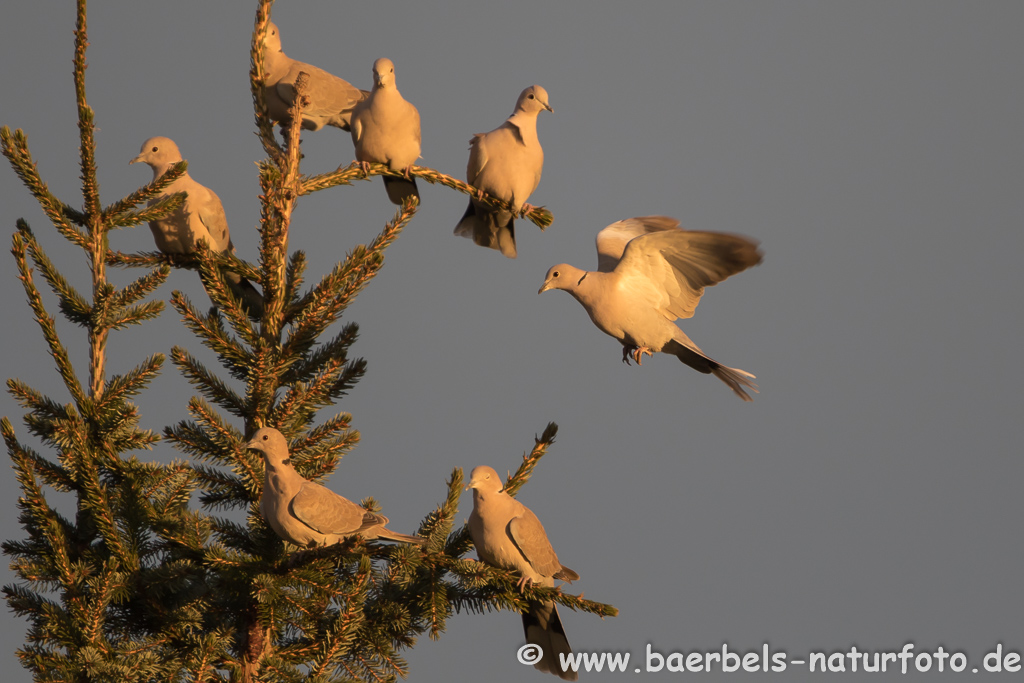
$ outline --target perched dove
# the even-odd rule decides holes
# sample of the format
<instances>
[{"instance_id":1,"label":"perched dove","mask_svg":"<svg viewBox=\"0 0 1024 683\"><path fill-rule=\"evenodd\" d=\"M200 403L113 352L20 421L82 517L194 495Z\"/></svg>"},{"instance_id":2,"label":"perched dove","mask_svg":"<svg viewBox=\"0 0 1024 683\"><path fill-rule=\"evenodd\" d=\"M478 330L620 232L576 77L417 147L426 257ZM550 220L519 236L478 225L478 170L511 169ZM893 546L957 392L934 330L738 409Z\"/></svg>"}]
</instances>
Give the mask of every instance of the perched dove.
<instances>
[{"instance_id":1,"label":"perched dove","mask_svg":"<svg viewBox=\"0 0 1024 683\"><path fill-rule=\"evenodd\" d=\"M350 536L358 535L365 539L381 539L425 546L426 538L397 533L385 528L389 518L369 511L319 484L304 479L292 466L285 437L277 429L265 427L258 430L245 447L262 453L265 461L265 482L260 504L261 514L273 530L283 539L298 546L335 544Z\"/></svg>"},{"instance_id":2,"label":"perched dove","mask_svg":"<svg viewBox=\"0 0 1024 683\"><path fill-rule=\"evenodd\" d=\"M527 88L519 95L514 112L501 126L487 133L474 135L470 142L470 155L467 167L467 182L489 195L511 203L518 214L524 208L533 208L524 203L536 188L541 177L544 155L537 134L537 118L541 110L552 111L546 90L537 84ZM507 257L516 258L516 250L513 214L487 205L478 198L471 198L466 212L454 230L454 234L470 238L478 245L499 250Z\"/></svg>"},{"instance_id":3,"label":"perched dove","mask_svg":"<svg viewBox=\"0 0 1024 683\"><path fill-rule=\"evenodd\" d=\"M163 198L183 191L187 195L183 205L167 217L149 222L158 249L165 254L191 254L195 252L197 240L204 239L213 252L234 251L223 206L219 198L213 191L197 182L186 172L163 190L161 194L149 201L150 206ZM152 137L144 142L139 154L128 163L144 162L153 170L153 179L157 180L182 159L179 149L173 141L165 137ZM248 280L234 272L225 270L224 274L233 293L240 301L248 314L255 317L261 316L264 304L263 297Z\"/></svg>"},{"instance_id":4,"label":"perched dove","mask_svg":"<svg viewBox=\"0 0 1024 683\"><path fill-rule=\"evenodd\" d=\"M421 144L420 119L417 108L404 99L396 87L394 65L389 59L382 58L375 61L373 68L374 85L372 91L366 99L356 104L351 116L351 132L357 160L365 166L372 162L387 164L391 170L405 172L405 178L383 177L389 199L395 204L401 204L403 199L411 195L419 197L415 179L409 177L409 169L420 156Z\"/></svg>"},{"instance_id":5,"label":"perched dove","mask_svg":"<svg viewBox=\"0 0 1024 683\"><path fill-rule=\"evenodd\" d=\"M266 78L264 93L270 117L285 127L289 122L288 108L294 104L296 94L294 84L300 72L308 74L308 89L310 104L302 113L302 128L316 131L327 125L349 131L353 106L367 97L369 93L356 88L344 80L315 66L292 59L283 53L279 29L272 21L268 26L267 34L263 44Z\"/></svg>"},{"instance_id":6,"label":"perched dove","mask_svg":"<svg viewBox=\"0 0 1024 683\"><path fill-rule=\"evenodd\" d=\"M744 371L724 366L704 354L672 321L692 317L705 288L761 262L762 256L754 241L731 234L682 230L676 219L660 216L646 216L619 221L603 229L597 236L598 271L587 272L567 264L552 266L539 292L555 289L565 289L582 304L597 327L623 344L623 361L629 364L628 353L640 364L643 354L651 355L655 351L671 354L699 372L713 374L725 383L744 401L752 400L743 387L757 391L756 385L749 380L756 376Z\"/></svg>"},{"instance_id":7,"label":"perched dove","mask_svg":"<svg viewBox=\"0 0 1024 683\"><path fill-rule=\"evenodd\" d=\"M580 578L577 573L560 564L542 525L534 513L504 491L502 479L492 467L478 466L472 471L468 489L473 489L474 507L468 521L468 531L481 560L493 566L519 571L521 575L520 586L531 582L550 587L554 586L554 579L573 581ZM566 680L577 680L577 673L571 670L562 672L559 655L572 654L555 602L531 602L529 611L522 616L526 642L542 647L543 657L534 665L539 671L552 673Z\"/></svg>"}]
</instances>

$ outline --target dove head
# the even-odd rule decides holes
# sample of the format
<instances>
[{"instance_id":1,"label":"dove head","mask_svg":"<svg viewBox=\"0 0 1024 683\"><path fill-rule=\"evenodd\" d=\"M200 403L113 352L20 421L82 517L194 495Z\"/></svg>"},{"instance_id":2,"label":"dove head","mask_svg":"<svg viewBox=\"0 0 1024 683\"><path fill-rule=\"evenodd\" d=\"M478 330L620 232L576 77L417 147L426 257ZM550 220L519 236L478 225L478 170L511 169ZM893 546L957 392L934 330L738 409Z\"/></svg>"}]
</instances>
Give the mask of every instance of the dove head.
<instances>
[{"instance_id":1,"label":"dove head","mask_svg":"<svg viewBox=\"0 0 1024 683\"><path fill-rule=\"evenodd\" d=\"M275 428L265 427L258 430L253 437L244 447L248 450L253 450L261 452L268 464L278 466L285 463L289 458L288 444L282 433Z\"/></svg>"},{"instance_id":2,"label":"dove head","mask_svg":"<svg viewBox=\"0 0 1024 683\"><path fill-rule=\"evenodd\" d=\"M574 293L575 289L588 273L587 272L568 264L560 264L550 268L546 276L544 283L537 293L542 293L551 289L561 289Z\"/></svg>"},{"instance_id":3,"label":"dove head","mask_svg":"<svg viewBox=\"0 0 1024 683\"><path fill-rule=\"evenodd\" d=\"M538 85L534 85L525 89L520 95L516 104L516 112L539 113L542 109L553 113L553 109L549 104L549 98L545 89Z\"/></svg>"},{"instance_id":4,"label":"dove head","mask_svg":"<svg viewBox=\"0 0 1024 683\"><path fill-rule=\"evenodd\" d=\"M264 50L265 53L281 52L282 48L280 35L278 27L272 22L268 22L266 37L263 42Z\"/></svg>"},{"instance_id":5,"label":"dove head","mask_svg":"<svg viewBox=\"0 0 1024 683\"><path fill-rule=\"evenodd\" d=\"M140 162L145 163L153 169L155 178L163 174L169 166L183 160L178 148L173 141L165 137L153 137L146 140L141 147L140 154L130 160L129 164Z\"/></svg>"},{"instance_id":6,"label":"dove head","mask_svg":"<svg viewBox=\"0 0 1024 683\"><path fill-rule=\"evenodd\" d=\"M474 498L478 493L483 494L500 492L504 487L502 480L496 471L492 468L488 466L478 466L472 470L471 474L470 481L466 488L474 490Z\"/></svg>"},{"instance_id":7,"label":"dove head","mask_svg":"<svg viewBox=\"0 0 1024 683\"><path fill-rule=\"evenodd\" d=\"M395 87L395 80L394 65L389 58L380 58L375 61L373 67L374 89L380 88Z\"/></svg>"}]
</instances>

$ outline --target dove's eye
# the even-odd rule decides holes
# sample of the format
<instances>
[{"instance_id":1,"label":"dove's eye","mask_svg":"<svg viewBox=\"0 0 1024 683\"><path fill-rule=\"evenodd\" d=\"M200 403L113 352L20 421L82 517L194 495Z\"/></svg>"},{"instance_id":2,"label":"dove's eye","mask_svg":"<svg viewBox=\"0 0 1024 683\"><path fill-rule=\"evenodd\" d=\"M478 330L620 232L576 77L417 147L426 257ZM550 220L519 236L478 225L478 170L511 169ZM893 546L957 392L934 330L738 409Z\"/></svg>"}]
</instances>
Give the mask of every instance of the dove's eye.
<instances>
[{"instance_id":1,"label":"dove's eye","mask_svg":"<svg viewBox=\"0 0 1024 683\"><path fill-rule=\"evenodd\" d=\"M153 152L157 152L158 151L158 147L156 146L154 146L151 151Z\"/></svg>"},{"instance_id":2,"label":"dove's eye","mask_svg":"<svg viewBox=\"0 0 1024 683\"><path fill-rule=\"evenodd\" d=\"M532 94L531 94L527 96L529 97L527 98L531 99L535 99L535 96Z\"/></svg>"},{"instance_id":3,"label":"dove's eye","mask_svg":"<svg viewBox=\"0 0 1024 683\"><path fill-rule=\"evenodd\" d=\"M559 273L558 271L554 271L556 272L552 273L552 277L559 277Z\"/></svg>"},{"instance_id":4,"label":"dove's eye","mask_svg":"<svg viewBox=\"0 0 1024 683\"><path fill-rule=\"evenodd\" d=\"M269 437L268 435L264 435L262 438L263 441L266 441L270 438Z\"/></svg>"}]
</instances>

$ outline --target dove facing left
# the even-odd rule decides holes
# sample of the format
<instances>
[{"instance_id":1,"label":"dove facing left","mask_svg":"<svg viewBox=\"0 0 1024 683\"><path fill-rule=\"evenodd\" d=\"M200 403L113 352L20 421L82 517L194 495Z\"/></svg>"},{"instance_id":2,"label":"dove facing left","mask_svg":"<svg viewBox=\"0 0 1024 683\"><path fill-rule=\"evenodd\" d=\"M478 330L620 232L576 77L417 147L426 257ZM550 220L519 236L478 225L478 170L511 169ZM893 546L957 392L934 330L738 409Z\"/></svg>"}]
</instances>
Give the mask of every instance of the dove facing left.
<instances>
[{"instance_id":1,"label":"dove facing left","mask_svg":"<svg viewBox=\"0 0 1024 683\"><path fill-rule=\"evenodd\" d=\"M578 574L560 563L540 521L532 511L507 493L499 474L489 466L479 466L473 469L467 489L472 489L474 507L467 523L468 531L481 561L493 566L520 572L519 587L531 583L552 587L555 579L570 581L580 579ZM565 680L577 680L576 671L562 669L560 655L570 655L571 651L555 602L531 602L528 611L521 615L527 643L542 647L542 656L534 665L539 671L551 673Z\"/></svg>"},{"instance_id":2,"label":"dove facing left","mask_svg":"<svg viewBox=\"0 0 1024 683\"><path fill-rule=\"evenodd\" d=\"M761 262L762 256L755 241L737 235L680 229L678 220L662 216L645 216L616 222L601 230L597 237L598 271L585 271L565 263L551 267L539 292L555 289L567 290L585 309L596 326L623 344L622 360L628 364L631 356L639 366L643 355L658 352L674 355L685 364L702 373L715 375L745 402L753 400L745 389L757 390L753 374L723 365L705 354L673 321L692 317L705 289Z\"/></svg>"},{"instance_id":3,"label":"dove facing left","mask_svg":"<svg viewBox=\"0 0 1024 683\"><path fill-rule=\"evenodd\" d=\"M280 33L277 25L270 21L263 44L263 54L266 68L265 99L271 118L285 127L290 123L288 108L293 105L296 97L295 82L300 73L306 73L308 77L307 86L310 103L302 112L302 128L316 131L327 125L349 131L353 107L369 95L346 81L318 67L290 58L283 52Z\"/></svg>"},{"instance_id":4,"label":"dove facing left","mask_svg":"<svg viewBox=\"0 0 1024 683\"><path fill-rule=\"evenodd\" d=\"M258 430L244 448L262 453L265 464L265 480L260 502L260 511L266 522L283 539L299 547L332 545L354 535L368 540L379 539L407 543L424 546L427 539L394 532L386 528L388 518L370 511L315 482L307 480L298 473L292 464L286 439L278 429L265 427Z\"/></svg>"},{"instance_id":5,"label":"dove facing left","mask_svg":"<svg viewBox=\"0 0 1024 683\"><path fill-rule=\"evenodd\" d=\"M205 240L210 250L217 253L234 251L223 205L215 192L194 180L187 171L147 203L151 206L167 196L183 192L187 195L182 206L166 217L148 222L158 249L164 254L194 254L198 240ZM145 140L138 156L130 160L129 165L138 162L147 164L152 169L154 181L160 178L173 166L183 160L178 147L171 139L157 136ZM250 316L261 317L264 306L263 296L247 279L229 270L223 270L224 275L230 288Z\"/></svg>"}]
</instances>

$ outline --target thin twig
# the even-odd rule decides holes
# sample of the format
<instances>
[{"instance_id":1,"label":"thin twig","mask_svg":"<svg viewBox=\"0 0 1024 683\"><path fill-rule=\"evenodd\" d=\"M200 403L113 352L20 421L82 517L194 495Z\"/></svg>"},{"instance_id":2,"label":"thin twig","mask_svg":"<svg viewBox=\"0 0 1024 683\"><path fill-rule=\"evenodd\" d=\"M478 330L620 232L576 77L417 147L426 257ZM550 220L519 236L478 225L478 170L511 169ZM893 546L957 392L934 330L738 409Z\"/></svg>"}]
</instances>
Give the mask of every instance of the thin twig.
<instances>
[{"instance_id":1,"label":"thin twig","mask_svg":"<svg viewBox=\"0 0 1024 683\"><path fill-rule=\"evenodd\" d=\"M528 211L515 211L510 203L481 192L476 187L430 168L422 166L410 166L408 170L409 174L423 179L432 184L440 184L476 198L490 205L507 211L520 218L525 217L543 230L553 223L553 215L544 207L533 207ZM351 185L353 180L366 180L377 175L405 178L404 172L391 170L387 165L379 163L370 163L366 173L359 162L354 161L347 166L340 166L337 170L328 173L303 177L299 194L305 194L339 185Z\"/></svg>"}]
</instances>

